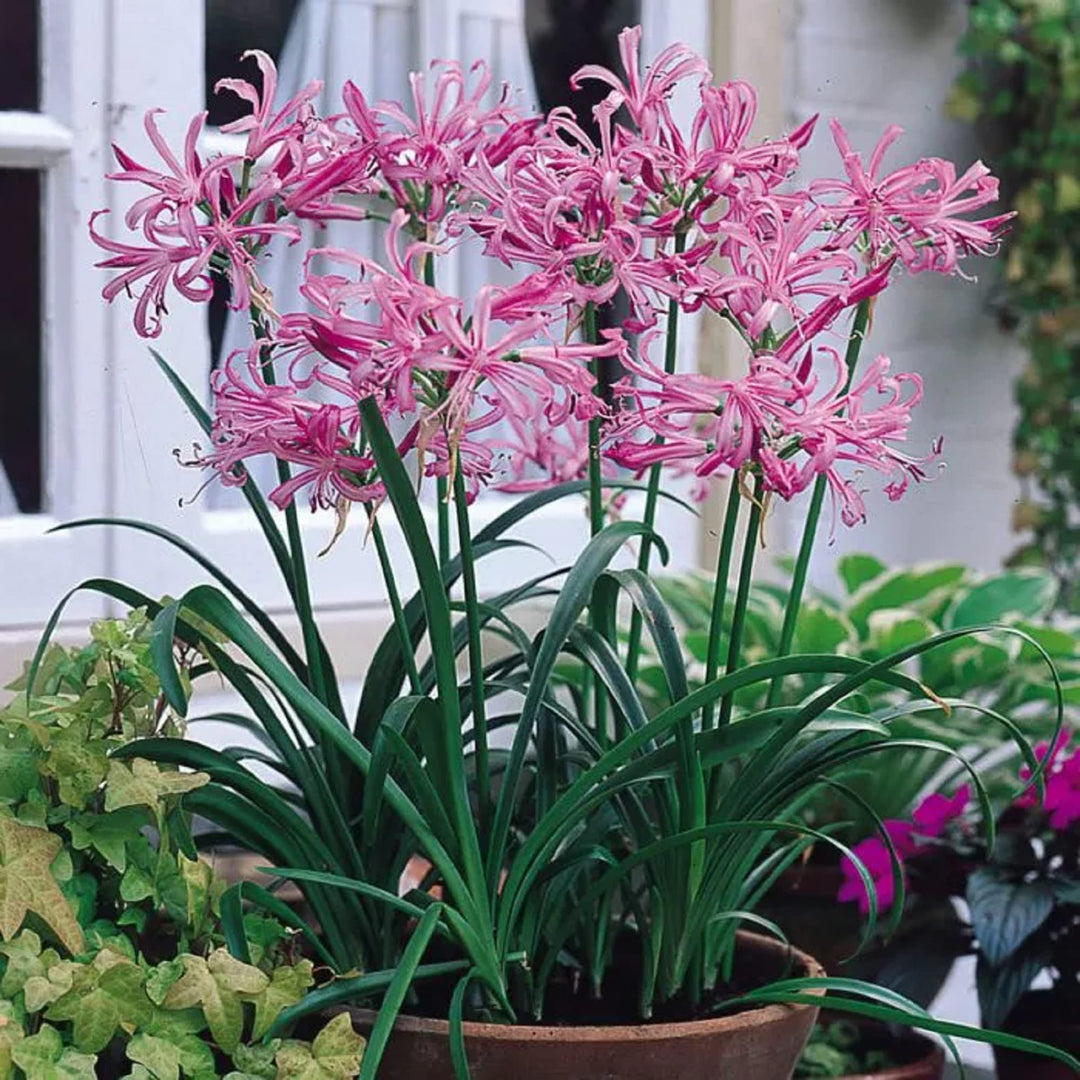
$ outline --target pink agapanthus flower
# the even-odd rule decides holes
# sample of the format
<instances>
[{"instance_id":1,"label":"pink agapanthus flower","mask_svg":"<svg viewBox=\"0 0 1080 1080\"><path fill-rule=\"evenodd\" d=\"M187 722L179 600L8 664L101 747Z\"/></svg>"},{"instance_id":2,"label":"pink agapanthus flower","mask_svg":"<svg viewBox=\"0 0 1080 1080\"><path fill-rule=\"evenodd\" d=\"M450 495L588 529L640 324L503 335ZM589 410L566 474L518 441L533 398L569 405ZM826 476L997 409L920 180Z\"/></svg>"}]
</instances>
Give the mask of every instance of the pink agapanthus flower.
<instances>
[{"instance_id":1,"label":"pink agapanthus flower","mask_svg":"<svg viewBox=\"0 0 1080 1080\"><path fill-rule=\"evenodd\" d=\"M870 876L879 914L888 911L896 899L896 881L893 864L887 845L880 837L874 836L861 841L852 848L852 852ZM837 894L837 899L842 902L857 901L860 914L867 915L870 910L870 895L855 863L845 856L840 865L844 880ZM913 853L912 824L906 821L890 819L884 821L884 827L901 862Z\"/></svg>"}]
</instances>

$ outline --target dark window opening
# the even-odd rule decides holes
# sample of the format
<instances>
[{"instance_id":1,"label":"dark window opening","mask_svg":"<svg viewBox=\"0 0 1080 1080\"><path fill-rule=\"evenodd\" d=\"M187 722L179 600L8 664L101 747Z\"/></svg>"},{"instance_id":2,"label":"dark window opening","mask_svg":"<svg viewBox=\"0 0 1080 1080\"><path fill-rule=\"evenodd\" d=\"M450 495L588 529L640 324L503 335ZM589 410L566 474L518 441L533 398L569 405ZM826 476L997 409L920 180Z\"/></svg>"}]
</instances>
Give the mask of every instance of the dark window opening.
<instances>
[{"instance_id":1,"label":"dark window opening","mask_svg":"<svg viewBox=\"0 0 1080 1080\"><path fill-rule=\"evenodd\" d=\"M0 66L0 110L37 111L40 107L39 80L40 59L39 50L39 5L37 0L0 0L0 41L3 45L3 62Z\"/></svg>"},{"instance_id":2,"label":"dark window opening","mask_svg":"<svg viewBox=\"0 0 1080 1080\"><path fill-rule=\"evenodd\" d=\"M248 49L261 49L278 62L299 0L205 0L205 87L209 126L219 127L238 119L250 112L250 106L232 93L214 94L214 87L221 78L244 78L262 91L261 73L253 59L240 60L241 54ZM208 308L208 320L212 368L219 367L228 312L229 286L225 279L215 275L213 296Z\"/></svg>"},{"instance_id":3,"label":"dark window opening","mask_svg":"<svg viewBox=\"0 0 1080 1080\"><path fill-rule=\"evenodd\" d=\"M0 370L4 371L5 389L0 394L0 506L7 505L12 494L20 512L33 513L43 510L42 453L41 236L41 174L31 170L0 169L0 206L5 207L6 257L0 264Z\"/></svg>"}]
</instances>

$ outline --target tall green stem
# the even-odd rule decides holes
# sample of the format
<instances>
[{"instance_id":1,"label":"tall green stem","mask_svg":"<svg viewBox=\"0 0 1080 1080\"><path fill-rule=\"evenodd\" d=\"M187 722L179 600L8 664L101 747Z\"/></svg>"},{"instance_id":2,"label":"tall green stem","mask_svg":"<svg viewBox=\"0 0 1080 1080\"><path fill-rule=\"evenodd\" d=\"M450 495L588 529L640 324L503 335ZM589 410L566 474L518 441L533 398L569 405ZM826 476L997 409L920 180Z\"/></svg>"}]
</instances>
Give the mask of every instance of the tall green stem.
<instances>
[{"instance_id":1,"label":"tall green stem","mask_svg":"<svg viewBox=\"0 0 1080 1080\"><path fill-rule=\"evenodd\" d=\"M437 524L437 546L440 571L444 571L451 558L450 545L449 484L447 477L437 476L436 482ZM429 253L424 257L423 272L425 285L434 288L436 281L434 255Z\"/></svg>"},{"instance_id":2,"label":"tall green stem","mask_svg":"<svg viewBox=\"0 0 1080 1080\"><path fill-rule=\"evenodd\" d=\"M456 513L469 646L470 691L475 739L475 761L477 777L479 831L482 845L487 834L492 811L483 659L481 641L481 624L465 484L460 467L454 474L454 502Z\"/></svg>"},{"instance_id":3,"label":"tall green stem","mask_svg":"<svg viewBox=\"0 0 1080 1080\"><path fill-rule=\"evenodd\" d=\"M786 657L790 653L803 595L807 574L827 485L826 477L821 473L815 481L792 578L777 653L778 658ZM869 322L871 299L865 299L857 307L845 355L847 373L844 392L850 388ZM773 707L779 703L782 686L782 677L778 675L771 682L767 702L768 707Z\"/></svg>"},{"instance_id":4,"label":"tall green stem","mask_svg":"<svg viewBox=\"0 0 1080 1080\"><path fill-rule=\"evenodd\" d=\"M311 691L323 704L329 704L323 666L323 649L314 620L301 533L295 501L291 499L285 507L286 529L295 585L294 601L303 637ZM261 350L261 371L264 381L269 385L274 385L276 381L272 358L267 347ZM250 314L256 338L265 339L268 335L261 314L253 305ZM276 462L279 483L286 486L292 478L289 463L277 457Z\"/></svg>"},{"instance_id":5,"label":"tall green stem","mask_svg":"<svg viewBox=\"0 0 1080 1080\"><path fill-rule=\"evenodd\" d=\"M667 316L664 371L669 375L676 371L677 353L679 304L673 297L669 302ZM642 617L636 606L631 614L627 652L626 671L631 680L635 679L638 666L643 625ZM654 524L663 463L658 462L650 468L643 517L644 524L651 530ZM647 533L642 536L637 566L642 573L648 573L651 556L652 544L651 534ZM685 250L687 234L682 231L675 236L674 249L676 256ZM656 435L654 445L663 445L663 436Z\"/></svg>"},{"instance_id":6,"label":"tall green stem","mask_svg":"<svg viewBox=\"0 0 1080 1080\"><path fill-rule=\"evenodd\" d=\"M733 551L737 522L741 505L741 495L738 476L732 475L719 548L706 657L705 683L712 682L717 676L720 659L720 648L726 607L728 582ZM706 729L713 726L715 714L715 703L711 702L703 709L702 727Z\"/></svg>"},{"instance_id":7,"label":"tall green stem","mask_svg":"<svg viewBox=\"0 0 1080 1080\"><path fill-rule=\"evenodd\" d=\"M601 472L600 443L601 417L597 415L590 419L588 427L588 469L590 532L593 537L602 529L604 516ZM583 332L586 343L595 345L598 339L596 310L595 304L591 301L585 304ZM599 360L595 358L591 362L591 369L596 382L596 394L600 394L600 377Z\"/></svg>"},{"instance_id":8,"label":"tall green stem","mask_svg":"<svg viewBox=\"0 0 1080 1080\"><path fill-rule=\"evenodd\" d=\"M760 476L755 481L755 487L751 503L735 601L731 622L729 644L725 674L732 674L739 666L741 651L741 642L763 509L764 488ZM730 721L734 696L728 692L721 700L718 726L723 727Z\"/></svg>"},{"instance_id":9,"label":"tall green stem","mask_svg":"<svg viewBox=\"0 0 1080 1080\"><path fill-rule=\"evenodd\" d=\"M376 515L371 516L370 527L381 569L395 627L400 640L402 652L411 691L415 695L422 694L422 686L416 662L415 652L405 619L399 592L383 534Z\"/></svg>"},{"instance_id":10,"label":"tall green stem","mask_svg":"<svg viewBox=\"0 0 1080 1080\"><path fill-rule=\"evenodd\" d=\"M595 536L603 528L604 516L600 450L600 438L601 420L599 414L588 421L588 470L590 535ZM586 670L586 692L591 683L595 734L601 746L606 748L608 744L607 721L607 697L602 681ZM583 316L583 334L586 344L596 344L598 340L596 305L590 301L585 306ZM598 633L602 633L604 628L595 606L596 593L594 589L593 601L590 605L590 623ZM591 370L596 381L595 392L599 397L601 392L599 359L594 358L591 362Z\"/></svg>"}]
</instances>

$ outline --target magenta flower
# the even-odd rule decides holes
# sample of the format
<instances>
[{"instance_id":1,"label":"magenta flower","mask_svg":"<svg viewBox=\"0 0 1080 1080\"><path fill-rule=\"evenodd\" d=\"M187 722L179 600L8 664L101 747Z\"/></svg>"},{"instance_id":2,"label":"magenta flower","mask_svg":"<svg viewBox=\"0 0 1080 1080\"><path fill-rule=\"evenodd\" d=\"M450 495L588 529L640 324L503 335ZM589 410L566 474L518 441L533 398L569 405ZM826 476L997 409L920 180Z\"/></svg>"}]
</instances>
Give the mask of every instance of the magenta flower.
<instances>
[{"instance_id":1,"label":"magenta flower","mask_svg":"<svg viewBox=\"0 0 1080 1080\"><path fill-rule=\"evenodd\" d=\"M894 903L896 884L893 865L888 848L883 840L875 836L861 841L852 848L852 852L870 876L879 914L889 910ZM870 897L863 880L854 862L845 856L840 864L844 880L837 894L837 899L842 902L857 901L860 914L867 915L870 909ZM914 852L911 823L889 818L883 824L901 863Z\"/></svg>"},{"instance_id":2,"label":"magenta flower","mask_svg":"<svg viewBox=\"0 0 1080 1080\"><path fill-rule=\"evenodd\" d=\"M941 836L952 821L962 818L971 797L971 785L963 784L951 797L935 792L923 799L913 812L913 822L917 833L922 837L935 838Z\"/></svg>"}]
</instances>

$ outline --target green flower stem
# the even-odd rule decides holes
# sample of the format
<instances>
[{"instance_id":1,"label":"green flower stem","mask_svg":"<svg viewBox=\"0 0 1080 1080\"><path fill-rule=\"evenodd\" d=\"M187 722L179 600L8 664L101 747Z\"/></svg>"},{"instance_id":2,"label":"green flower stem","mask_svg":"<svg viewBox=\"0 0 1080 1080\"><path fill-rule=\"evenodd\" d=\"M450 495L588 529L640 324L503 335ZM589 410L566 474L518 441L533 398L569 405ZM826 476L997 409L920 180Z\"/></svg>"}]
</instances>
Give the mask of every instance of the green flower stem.
<instances>
[{"instance_id":1,"label":"green flower stem","mask_svg":"<svg viewBox=\"0 0 1080 1080\"><path fill-rule=\"evenodd\" d=\"M311 692L324 704L330 705L324 677L323 651L313 613L301 534L295 500L290 500L285 509L286 529L295 585L294 601L303 636ZM272 386L277 382L269 350L264 348L261 352L261 372L266 383ZM268 336L260 311L253 304L249 313L256 337L263 340ZM277 457L276 462L279 481L283 486L292 479L289 463Z\"/></svg>"},{"instance_id":2,"label":"green flower stem","mask_svg":"<svg viewBox=\"0 0 1080 1080\"><path fill-rule=\"evenodd\" d=\"M678 325L679 308L677 300L672 298L668 304L664 369L667 374L675 373L677 357ZM631 614L627 652L626 670L631 681L635 679L638 667L643 626L643 619L636 606ZM643 521L651 531L654 523L663 463L658 462L650 468L643 517ZM647 533L642 537L637 566L643 573L648 573L652 547L651 535ZM685 232L675 234L674 251L677 256L684 251L687 237ZM654 440L654 445L663 445L663 436L657 435Z\"/></svg>"},{"instance_id":3,"label":"green flower stem","mask_svg":"<svg viewBox=\"0 0 1080 1080\"><path fill-rule=\"evenodd\" d=\"M456 511L469 644L469 665L478 796L478 824L481 841L487 835L492 812L488 739L484 678L484 667L481 642L481 623L466 492L464 478L459 467L454 474L454 503Z\"/></svg>"},{"instance_id":4,"label":"green flower stem","mask_svg":"<svg viewBox=\"0 0 1080 1080\"><path fill-rule=\"evenodd\" d=\"M416 663L415 651L409 634L397 585L383 534L376 515L370 517L370 529L374 541L395 626L401 641L402 652L411 691L415 696L422 693L421 681Z\"/></svg>"},{"instance_id":5,"label":"green flower stem","mask_svg":"<svg viewBox=\"0 0 1080 1080\"><path fill-rule=\"evenodd\" d=\"M588 467L590 536L596 536L603 527L604 517L600 449L600 436L601 420L598 415L588 421ZM585 692L591 688L593 701L593 715L595 734L601 747L606 749L609 744L607 728L607 704L606 693L601 680L587 672ZM598 340L597 318L595 304L591 301L586 303L583 315L583 337L588 344L595 344ZM590 623L601 634L604 628L594 605L590 605ZM600 394L600 377L599 360L595 358L591 362L591 369L596 382L595 393Z\"/></svg>"},{"instance_id":6,"label":"green flower stem","mask_svg":"<svg viewBox=\"0 0 1080 1080\"><path fill-rule=\"evenodd\" d=\"M600 450L600 436L601 420L598 415L590 419L588 427L588 467L590 532L593 537L602 529L604 516L602 486ZM597 320L595 304L590 301L585 306L583 332L585 341L590 344L596 344L598 340ZM597 381L596 392L600 393L599 378L599 360L594 358L591 362L592 374Z\"/></svg>"},{"instance_id":7,"label":"green flower stem","mask_svg":"<svg viewBox=\"0 0 1080 1080\"><path fill-rule=\"evenodd\" d=\"M764 487L760 476L755 479L755 487L751 503L735 601L731 622L728 653L724 675L731 675L739 666L741 650L741 641L754 564L763 509ZM718 726L723 727L730 721L734 695L729 692L721 698Z\"/></svg>"},{"instance_id":8,"label":"green flower stem","mask_svg":"<svg viewBox=\"0 0 1080 1080\"><path fill-rule=\"evenodd\" d=\"M815 482L794 570L777 652L777 658L784 658L790 654L821 511L827 484L825 476L820 474ZM845 355L847 374L844 393L850 388L869 322L871 299L860 301L856 311ZM775 676L770 686L767 702L769 708L778 705L782 686L782 676Z\"/></svg>"},{"instance_id":9,"label":"green flower stem","mask_svg":"<svg viewBox=\"0 0 1080 1080\"><path fill-rule=\"evenodd\" d=\"M709 683L716 679L719 667L721 638L726 605L728 581L734 545L736 527L741 505L738 477L733 475L726 508L719 549L706 658L705 682ZM704 729L712 727L715 715L715 702L710 702L703 710L702 725Z\"/></svg>"},{"instance_id":10,"label":"green flower stem","mask_svg":"<svg viewBox=\"0 0 1080 1080\"><path fill-rule=\"evenodd\" d=\"M440 571L444 571L451 559L450 542L449 485L447 477L439 476L436 479L437 528L437 546ZM429 253L424 260L423 272L425 285L434 288L436 283L434 255Z\"/></svg>"}]
</instances>

